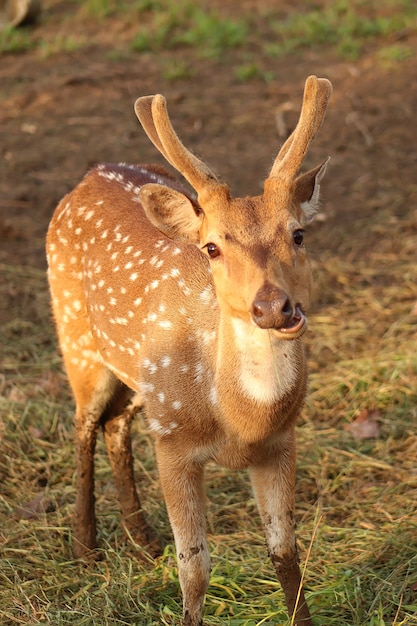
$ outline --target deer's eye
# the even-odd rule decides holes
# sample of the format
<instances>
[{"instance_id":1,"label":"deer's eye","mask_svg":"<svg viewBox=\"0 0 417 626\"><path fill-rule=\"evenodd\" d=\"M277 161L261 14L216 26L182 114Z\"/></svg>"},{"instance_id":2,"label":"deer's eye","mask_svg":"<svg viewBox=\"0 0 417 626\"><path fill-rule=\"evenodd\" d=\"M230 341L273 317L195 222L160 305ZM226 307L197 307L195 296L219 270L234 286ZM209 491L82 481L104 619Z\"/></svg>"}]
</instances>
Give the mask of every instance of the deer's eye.
<instances>
[{"instance_id":1,"label":"deer's eye","mask_svg":"<svg viewBox=\"0 0 417 626\"><path fill-rule=\"evenodd\" d=\"M209 242L204 246L207 250L208 255L212 260L220 255L220 250L216 244Z\"/></svg>"},{"instance_id":2,"label":"deer's eye","mask_svg":"<svg viewBox=\"0 0 417 626\"><path fill-rule=\"evenodd\" d=\"M293 235L293 239L294 243L298 246L301 246L303 243L304 237L304 233L303 229L298 229L294 231Z\"/></svg>"}]
</instances>

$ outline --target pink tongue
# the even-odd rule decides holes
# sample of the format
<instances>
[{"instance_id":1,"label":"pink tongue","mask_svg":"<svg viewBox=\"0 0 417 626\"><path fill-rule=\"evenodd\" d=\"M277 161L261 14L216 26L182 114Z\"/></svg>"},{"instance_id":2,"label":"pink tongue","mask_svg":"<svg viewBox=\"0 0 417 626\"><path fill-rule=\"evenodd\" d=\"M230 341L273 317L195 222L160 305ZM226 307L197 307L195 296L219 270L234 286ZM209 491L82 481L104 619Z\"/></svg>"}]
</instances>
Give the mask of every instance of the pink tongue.
<instances>
[{"instance_id":1,"label":"pink tongue","mask_svg":"<svg viewBox=\"0 0 417 626\"><path fill-rule=\"evenodd\" d=\"M296 312L293 317L289 320L287 322L284 326L284 328L290 329L298 325L300 322L302 318L299 311L297 309Z\"/></svg>"}]
</instances>

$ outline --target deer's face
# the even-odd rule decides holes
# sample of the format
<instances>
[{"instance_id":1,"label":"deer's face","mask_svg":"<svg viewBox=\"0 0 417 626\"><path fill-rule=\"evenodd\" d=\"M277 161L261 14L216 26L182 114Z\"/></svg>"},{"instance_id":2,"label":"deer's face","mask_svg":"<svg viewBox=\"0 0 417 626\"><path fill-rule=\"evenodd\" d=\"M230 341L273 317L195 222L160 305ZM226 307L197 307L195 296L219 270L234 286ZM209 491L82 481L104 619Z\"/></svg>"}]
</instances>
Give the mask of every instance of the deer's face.
<instances>
[{"instance_id":1,"label":"deer's face","mask_svg":"<svg viewBox=\"0 0 417 626\"><path fill-rule=\"evenodd\" d=\"M229 316L255 325L260 328L273 330L280 337L286 339L297 339L306 329L307 322L305 314L309 306L312 278L304 241L304 227L311 218L312 212L311 200L317 195L318 182L325 165L300 177L289 186L279 181L266 180L264 195L251 198L231 199L226 187L219 187L216 192L200 199L201 211L197 211L186 196L169 188L151 184L144 187L141 192L141 200L148 218L164 234L176 240L186 240L198 246L208 257L221 310Z\"/></svg>"},{"instance_id":2,"label":"deer's face","mask_svg":"<svg viewBox=\"0 0 417 626\"><path fill-rule=\"evenodd\" d=\"M207 211L200 230L199 246L209 258L220 307L230 316L252 323L261 328L274 330L281 338L292 339L299 337L307 327L305 313L310 303L312 277L304 242L305 215L300 207L292 203L290 196L282 207L282 198L273 199L264 196L260 197L229 200L229 205L216 211Z\"/></svg>"}]
</instances>

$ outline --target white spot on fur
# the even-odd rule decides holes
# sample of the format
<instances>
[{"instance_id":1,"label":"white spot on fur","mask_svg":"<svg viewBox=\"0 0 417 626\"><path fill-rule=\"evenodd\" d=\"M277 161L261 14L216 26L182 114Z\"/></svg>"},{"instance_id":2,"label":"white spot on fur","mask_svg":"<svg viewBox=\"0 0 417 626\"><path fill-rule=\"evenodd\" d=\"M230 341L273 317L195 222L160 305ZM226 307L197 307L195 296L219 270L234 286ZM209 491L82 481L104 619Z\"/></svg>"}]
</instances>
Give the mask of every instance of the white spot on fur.
<instances>
[{"instance_id":1,"label":"white spot on fur","mask_svg":"<svg viewBox=\"0 0 417 626\"><path fill-rule=\"evenodd\" d=\"M211 286L207 286L200 294L199 297L201 301L205 304L208 304L210 301L212 297L212 290Z\"/></svg>"},{"instance_id":2,"label":"white spot on fur","mask_svg":"<svg viewBox=\"0 0 417 626\"><path fill-rule=\"evenodd\" d=\"M210 345L215 339L216 337L216 331L208 332L210 331L202 330L197 330L196 334L198 341L203 343L206 346Z\"/></svg>"},{"instance_id":3,"label":"white spot on fur","mask_svg":"<svg viewBox=\"0 0 417 626\"><path fill-rule=\"evenodd\" d=\"M203 364L200 362L196 364L195 369L195 380L197 383L201 383L203 381L203 377L204 369Z\"/></svg>"},{"instance_id":4,"label":"white spot on fur","mask_svg":"<svg viewBox=\"0 0 417 626\"><path fill-rule=\"evenodd\" d=\"M149 419L148 421L149 429L154 432L161 436L165 436L171 434L179 425L175 422L170 422L169 426L164 426L156 419Z\"/></svg>"},{"instance_id":5,"label":"white spot on fur","mask_svg":"<svg viewBox=\"0 0 417 626\"><path fill-rule=\"evenodd\" d=\"M216 386L214 385L213 385L210 391L209 395L209 399L212 405L214 406L218 404L218 399Z\"/></svg>"},{"instance_id":6,"label":"white spot on fur","mask_svg":"<svg viewBox=\"0 0 417 626\"><path fill-rule=\"evenodd\" d=\"M158 365L157 367L156 363L151 362L149 358L145 358L142 364L144 368L148 370L150 374L155 374L158 369Z\"/></svg>"},{"instance_id":7,"label":"white spot on fur","mask_svg":"<svg viewBox=\"0 0 417 626\"><path fill-rule=\"evenodd\" d=\"M141 392L145 395L154 391L154 385L151 383L143 381L140 381L139 384L139 388Z\"/></svg>"}]
</instances>

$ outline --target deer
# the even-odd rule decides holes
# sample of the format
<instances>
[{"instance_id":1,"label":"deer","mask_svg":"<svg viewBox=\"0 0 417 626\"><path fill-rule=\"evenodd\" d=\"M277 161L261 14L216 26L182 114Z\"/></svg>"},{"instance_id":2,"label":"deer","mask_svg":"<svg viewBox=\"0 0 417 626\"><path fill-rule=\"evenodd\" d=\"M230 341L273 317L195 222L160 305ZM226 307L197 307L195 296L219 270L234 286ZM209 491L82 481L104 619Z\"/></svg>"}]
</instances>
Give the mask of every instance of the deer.
<instances>
[{"instance_id":1,"label":"deer","mask_svg":"<svg viewBox=\"0 0 417 626\"><path fill-rule=\"evenodd\" d=\"M204 467L211 460L231 469L247 468L263 527L269 556L283 590L287 610L295 625L313 625L303 589L295 532L295 424L306 399L307 371L303 342L313 283L312 272L304 240L304 231L318 210L320 186L329 159L313 169L299 173L306 153L323 120L333 87L327 78L307 77L298 124L281 147L259 196L233 198L228 185L220 180L206 164L185 147L173 127L163 95L140 97L135 104L135 113L153 145L191 188L162 166L98 163L58 205L49 226L47 237L48 276L53 314L63 361L75 401L76 497L73 519L73 548L76 558L91 556L96 548L96 522L94 502L94 453L98 432L102 428L115 482L124 530L150 557L159 554L159 539L147 521L135 483L130 424L138 411L143 411L154 443L158 473L176 548L179 583L183 597L183 626L201 626L210 573L205 510Z\"/></svg>"}]
</instances>

